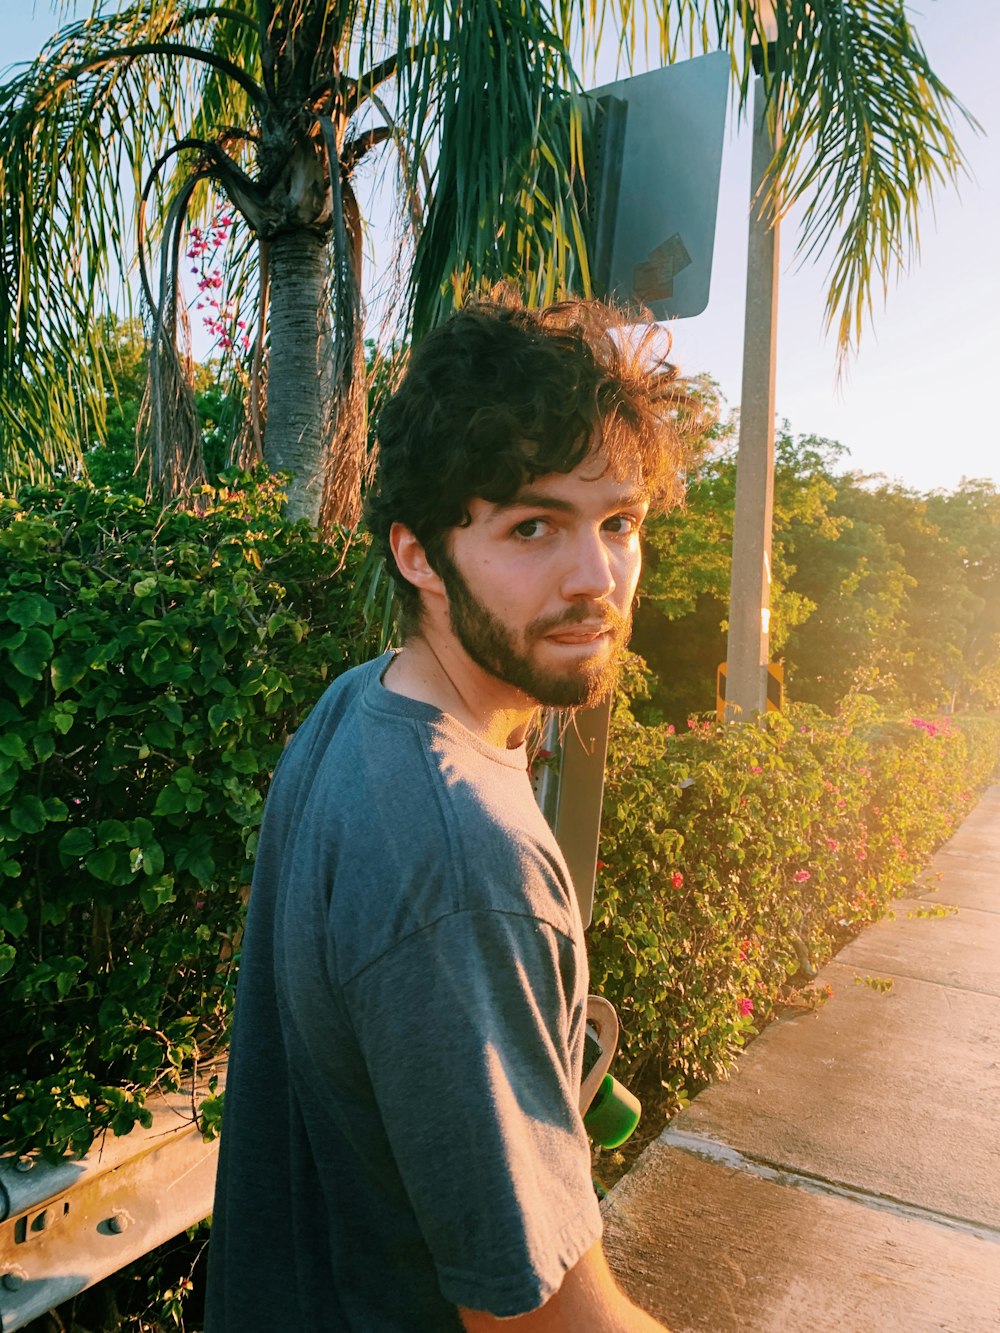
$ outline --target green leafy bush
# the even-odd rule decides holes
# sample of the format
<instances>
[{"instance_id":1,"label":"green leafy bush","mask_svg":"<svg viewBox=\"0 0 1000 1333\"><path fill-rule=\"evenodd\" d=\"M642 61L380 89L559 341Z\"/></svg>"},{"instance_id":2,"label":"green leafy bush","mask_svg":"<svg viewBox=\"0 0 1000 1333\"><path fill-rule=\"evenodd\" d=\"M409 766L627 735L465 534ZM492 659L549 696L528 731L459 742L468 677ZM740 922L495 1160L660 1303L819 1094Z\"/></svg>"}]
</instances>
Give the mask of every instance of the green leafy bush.
<instances>
[{"instance_id":1,"label":"green leafy bush","mask_svg":"<svg viewBox=\"0 0 1000 1333\"><path fill-rule=\"evenodd\" d=\"M48 1157L84 1150L102 1127L119 1134L148 1119L143 1097L153 1083L172 1085L225 1039L246 890L267 781L288 736L353 651L368 656L368 642L348 598L362 548L317 543L306 528L281 521L278 494L263 478L235 474L198 497L200 512L151 506L132 496L70 483L0 501L0 1011L0 1150L42 1149Z\"/></svg>"},{"instance_id":2,"label":"green leafy bush","mask_svg":"<svg viewBox=\"0 0 1000 1333\"><path fill-rule=\"evenodd\" d=\"M226 1040L245 899L266 784L283 745L334 674L378 649L352 594L366 551L362 545L324 544L281 520L277 494L263 478L235 477L200 496L200 512L159 509L131 496L69 483L0 501L0 1006L0 1151L80 1152L106 1127L119 1134L148 1119L143 1100L153 1084L175 1085ZM623 699L614 717L591 959L593 984L620 1008L630 1076L654 1070L673 1096L725 1072L743 1043L794 984L801 986L847 934L878 918L964 813L993 770L1000 745L1000 719L885 723L874 703L857 696L839 719L802 707L760 725L724 729L698 721L683 734L639 724ZM221 1107L212 1100L206 1117L216 1127Z\"/></svg>"},{"instance_id":3,"label":"green leafy bush","mask_svg":"<svg viewBox=\"0 0 1000 1333\"><path fill-rule=\"evenodd\" d=\"M639 724L623 700L613 716L594 922L590 935L591 986L615 1002L623 1022L623 1069L634 1079L657 1075L675 1105L693 1087L725 1074L743 1044L792 988L801 989L841 943L858 929L879 919L965 814L1000 757L1000 720L876 722L856 703L861 716L832 718L808 707L769 717L764 724L722 728L713 721L692 721L686 733Z\"/></svg>"}]
</instances>

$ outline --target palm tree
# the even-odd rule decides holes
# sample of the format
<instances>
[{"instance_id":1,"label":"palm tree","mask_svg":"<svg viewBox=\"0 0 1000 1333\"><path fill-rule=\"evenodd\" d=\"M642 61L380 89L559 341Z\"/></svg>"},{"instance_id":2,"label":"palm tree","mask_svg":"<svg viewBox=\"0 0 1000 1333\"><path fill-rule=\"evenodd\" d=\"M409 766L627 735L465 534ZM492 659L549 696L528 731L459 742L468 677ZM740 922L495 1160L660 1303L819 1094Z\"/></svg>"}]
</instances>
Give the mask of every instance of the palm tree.
<instances>
[{"instance_id":1,"label":"palm tree","mask_svg":"<svg viewBox=\"0 0 1000 1333\"><path fill-rule=\"evenodd\" d=\"M361 288L364 226L356 183L359 165L376 153L394 153L397 209L409 232L403 330L418 335L475 285L510 278L538 302L571 290L588 293L583 127L574 62L588 59L603 32L630 56L639 34L632 0L372 0L136 0L127 4L97 3L90 18L67 26L0 90L0 468L74 465L85 418L103 405L101 319L128 254L136 249L152 338L148 433L152 474L171 494L190 490L203 475L185 351L186 308L179 275L187 257L232 231L227 280L253 334L233 369L241 374L246 411L243 458L260 451L272 470L292 473L288 512L324 524L355 521L366 450ZM911 252L921 198L962 167L952 125L958 106L930 69L900 0L786 0L777 8L778 36L763 60L767 96L782 114L784 134L770 183L783 208L810 199L802 247L835 250L829 309L850 344L873 292ZM730 48L741 104L748 95L758 37L751 0L663 0L654 9L665 61L676 57L679 45Z\"/></svg>"}]
</instances>

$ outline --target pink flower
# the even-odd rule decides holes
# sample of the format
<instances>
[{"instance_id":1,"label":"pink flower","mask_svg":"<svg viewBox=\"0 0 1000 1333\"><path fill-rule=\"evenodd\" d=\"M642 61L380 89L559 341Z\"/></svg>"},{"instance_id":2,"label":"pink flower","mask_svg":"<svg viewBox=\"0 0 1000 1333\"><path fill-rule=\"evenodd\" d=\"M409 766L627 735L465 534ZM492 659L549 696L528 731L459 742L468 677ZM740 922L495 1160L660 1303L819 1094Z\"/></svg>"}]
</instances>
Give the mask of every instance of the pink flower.
<instances>
[{"instance_id":1,"label":"pink flower","mask_svg":"<svg viewBox=\"0 0 1000 1333\"><path fill-rule=\"evenodd\" d=\"M748 998L742 998L739 1003L739 1012L742 1017L746 1017L753 1013L754 1007L752 1000Z\"/></svg>"},{"instance_id":2,"label":"pink flower","mask_svg":"<svg viewBox=\"0 0 1000 1333\"><path fill-rule=\"evenodd\" d=\"M827 846L830 851L836 852L839 848L839 842L835 839L828 837L826 840Z\"/></svg>"},{"instance_id":3,"label":"pink flower","mask_svg":"<svg viewBox=\"0 0 1000 1333\"><path fill-rule=\"evenodd\" d=\"M750 772L755 775L762 773L763 769L760 765L756 765L751 767Z\"/></svg>"},{"instance_id":4,"label":"pink flower","mask_svg":"<svg viewBox=\"0 0 1000 1333\"><path fill-rule=\"evenodd\" d=\"M801 869L796 871L792 878L795 883L805 883L811 879L811 873L807 870Z\"/></svg>"},{"instance_id":5,"label":"pink flower","mask_svg":"<svg viewBox=\"0 0 1000 1333\"><path fill-rule=\"evenodd\" d=\"M684 879L682 872L675 870L670 876L670 882L674 888L680 889L679 888L683 887Z\"/></svg>"}]
</instances>

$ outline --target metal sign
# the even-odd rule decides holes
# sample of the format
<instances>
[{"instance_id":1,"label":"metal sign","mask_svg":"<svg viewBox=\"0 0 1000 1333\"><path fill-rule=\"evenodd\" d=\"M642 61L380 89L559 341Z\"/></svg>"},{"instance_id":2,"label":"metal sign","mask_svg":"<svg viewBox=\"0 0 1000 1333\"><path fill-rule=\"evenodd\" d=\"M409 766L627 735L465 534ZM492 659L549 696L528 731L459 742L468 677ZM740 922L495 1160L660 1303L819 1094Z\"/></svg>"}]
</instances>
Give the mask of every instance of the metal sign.
<instances>
[{"instance_id":1,"label":"metal sign","mask_svg":"<svg viewBox=\"0 0 1000 1333\"><path fill-rule=\"evenodd\" d=\"M602 86L588 93L588 98L621 101L627 105L623 136L620 131L614 154L620 164L610 254L607 294L620 300L638 302L649 308L657 319L692 317L705 310L709 296L731 60L725 52L717 52ZM607 191L608 162L600 188Z\"/></svg>"}]
</instances>

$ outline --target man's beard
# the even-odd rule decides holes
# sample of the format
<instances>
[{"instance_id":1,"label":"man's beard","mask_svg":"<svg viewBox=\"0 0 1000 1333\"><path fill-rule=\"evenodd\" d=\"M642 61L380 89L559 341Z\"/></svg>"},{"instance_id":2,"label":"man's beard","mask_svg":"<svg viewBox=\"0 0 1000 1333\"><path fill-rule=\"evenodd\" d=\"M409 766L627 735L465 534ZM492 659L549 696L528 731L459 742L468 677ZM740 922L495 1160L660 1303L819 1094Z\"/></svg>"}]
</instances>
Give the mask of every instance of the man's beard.
<instances>
[{"instance_id":1,"label":"man's beard","mask_svg":"<svg viewBox=\"0 0 1000 1333\"><path fill-rule=\"evenodd\" d=\"M620 676L622 651L631 634L631 618L605 603L590 601L574 605L561 615L538 618L525 628L521 645L507 626L474 595L450 557L442 551L438 560L439 572L448 595L450 621L457 638L470 658L482 669L542 705L555 708L591 707L610 695ZM586 622L600 621L612 635L611 652L603 648L594 662L581 661L558 672L535 665L530 655L532 645L552 633Z\"/></svg>"}]
</instances>

